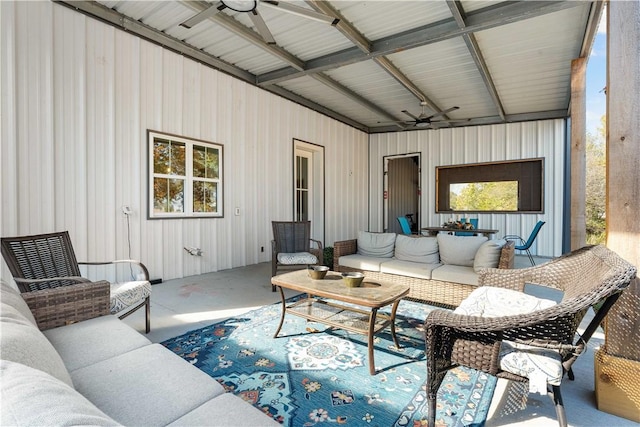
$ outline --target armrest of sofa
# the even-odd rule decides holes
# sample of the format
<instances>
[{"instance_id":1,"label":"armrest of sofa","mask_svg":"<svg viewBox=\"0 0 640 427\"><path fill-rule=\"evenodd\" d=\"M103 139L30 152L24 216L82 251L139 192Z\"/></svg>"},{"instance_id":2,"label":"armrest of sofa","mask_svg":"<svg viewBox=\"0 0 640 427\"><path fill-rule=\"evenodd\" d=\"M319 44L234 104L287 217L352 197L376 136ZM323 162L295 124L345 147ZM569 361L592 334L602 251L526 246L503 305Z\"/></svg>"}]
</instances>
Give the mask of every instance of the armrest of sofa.
<instances>
[{"instance_id":1,"label":"armrest of sofa","mask_svg":"<svg viewBox=\"0 0 640 427\"><path fill-rule=\"evenodd\" d=\"M74 323L109 314L110 310L110 284L106 281L83 283L30 292L21 294L35 317L40 330L45 330Z\"/></svg>"},{"instance_id":2,"label":"armrest of sofa","mask_svg":"<svg viewBox=\"0 0 640 427\"><path fill-rule=\"evenodd\" d=\"M354 254L357 252L357 239L352 239L350 240L338 241L334 242L333 251L333 265L335 271L339 271L339 257Z\"/></svg>"}]
</instances>

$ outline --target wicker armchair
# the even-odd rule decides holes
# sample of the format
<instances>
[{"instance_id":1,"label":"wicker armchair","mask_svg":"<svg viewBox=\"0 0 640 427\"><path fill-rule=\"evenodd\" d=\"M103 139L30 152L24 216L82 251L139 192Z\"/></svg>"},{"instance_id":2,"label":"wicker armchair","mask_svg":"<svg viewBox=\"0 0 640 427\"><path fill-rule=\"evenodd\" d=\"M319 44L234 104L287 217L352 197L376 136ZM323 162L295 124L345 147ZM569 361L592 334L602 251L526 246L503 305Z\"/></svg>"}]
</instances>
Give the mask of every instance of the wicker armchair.
<instances>
[{"instance_id":1,"label":"wicker armchair","mask_svg":"<svg viewBox=\"0 0 640 427\"><path fill-rule=\"evenodd\" d=\"M94 266L101 265L125 265L130 276L127 281L110 283L110 313L119 315L120 320L141 308L145 306L145 329L148 334L150 330L150 301L151 287L147 269L142 263L132 260L120 260L105 262L89 262L79 263L76 258L68 231L55 233L7 238L1 238L1 252L18 286L19 290L23 293L67 286L82 283L89 283L93 281L81 276L80 265ZM134 266L139 273L134 277Z\"/></svg>"},{"instance_id":2,"label":"wicker armchair","mask_svg":"<svg viewBox=\"0 0 640 427\"><path fill-rule=\"evenodd\" d=\"M636 268L603 246L590 246L572 252L542 265L523 269L508 270L488 269L480 273L480 286L493 286L522 291L526 284L535 284L557 289L563 292L563 299L556 305L526 314L497 317L483 317L455 314L451 311L437 310L430 313L425 321L427 357L427 370L428 426L435 427L437 391L447 371L459 365L482 371L500 378L525 382L530 379L503 370L500 363L501 345L505 341L528 345L534 348L553 349L561 362L559 380L566 374L572 379L571 366L585 349L587 343L621 293L636 276ZM559 426L566 426L566 418L559 385L551 385ZM582 336L576 336L577 328L588 309L592 306L598 310Z\"/></svg>"},{"instance_id":3,"label":"wicker armchair","mask_svg":"<svg viewBox=\"0 0 640 427\"><path fill-rule=\"evenodd\" d=\"M272 242L272 277L278 274L278 270L285 269L289 270L302 268L310 265L318 265L322 264L323 258L323 250L322 243L317 240L311 239L310 221L291 222L279 221L272 221L273 233L274 239ZM275 292L276 288L272 283L272 291ZM318 247L312 247L312 242Z\"/></svg>"}]
</instances>

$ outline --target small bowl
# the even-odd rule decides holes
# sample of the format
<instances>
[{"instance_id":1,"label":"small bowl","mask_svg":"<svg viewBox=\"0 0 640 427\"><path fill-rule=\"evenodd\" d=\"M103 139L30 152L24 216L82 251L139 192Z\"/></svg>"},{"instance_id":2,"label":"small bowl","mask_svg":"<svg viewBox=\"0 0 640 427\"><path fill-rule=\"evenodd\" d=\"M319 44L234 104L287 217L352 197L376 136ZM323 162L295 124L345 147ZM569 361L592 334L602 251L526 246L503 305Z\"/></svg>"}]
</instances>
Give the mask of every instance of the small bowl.
<instances>
[{"instance_id":1,"label":"small bowl","mask_svg":"<svg viewBox=\"0 0 640 427\"><path fill-rule=\"evenodd\" d=\"M342 277L343 281L347 287L360 287L361 284L364 279L364 274L360 272L344 272L346 273L342 273Z\"/></svg>"},{"instance_id":2,"label":"small bowl","mask_svg":"<svg viewBox=\"0 0 640 427\"><path fill-rule=\"evenodd\" d=\"M325 266L309 266L308 269L308 273L311 278L315 280L319 280L324 279L324 278L329 270L329 267Z\"/></svg>"}]
</instances>

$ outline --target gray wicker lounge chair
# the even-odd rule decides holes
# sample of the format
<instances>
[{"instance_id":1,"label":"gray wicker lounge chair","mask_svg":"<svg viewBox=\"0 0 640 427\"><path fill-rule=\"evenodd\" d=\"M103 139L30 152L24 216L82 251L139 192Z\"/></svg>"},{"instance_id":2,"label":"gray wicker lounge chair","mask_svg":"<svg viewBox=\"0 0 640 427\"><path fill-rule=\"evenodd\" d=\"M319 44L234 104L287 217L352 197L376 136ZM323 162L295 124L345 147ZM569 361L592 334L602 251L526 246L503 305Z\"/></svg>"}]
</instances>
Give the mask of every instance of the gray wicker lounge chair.
<instances>
[{"instance_id":1,"label":"gray wicker lounge chair","mask_svg":"<svg viewBox=\"0 0 640 427\"><path fill-rule=\"evenodd\" d=\"M132 260L121 260L105 262L85 262L79 263L76 258L68 231L54 233L37 235L6 238L1 238L1 248L2 254L19 288L22 293L71 285L78 283L89 283L93 281L81 276L80 265L126 265L129 278L125 281L114 281L110 285L110 314L118 314L120 319L145 306L145 329L148 334L150 330L150 299L151 287L147 269L142 263ZM114 279L117 273L112 272Z\"/></svg>"},{"instance_id":2,"label":"gray wicker lounge chair","mask_svg":"<svg viewBox=\"0 0 640 427\"><path fill-rule=\"evenodd\" d=\"M309 265L318 265L322 264L323 258L323 250L322 243L317 240L311 239L311 225L310 221L289 222L285 221L272 221L273 233L274 239L272 242L272 277L278 274L278 270L285 269L289 270L296 269L300 269ZM276 292L276 287L272 284L272 291ZM311 247L314 242L316 247Z\"/></svg>"},{"instance_id":3,"label":"gray wicker lounge chair","mask_svg":"<svg viewBox=\"0 0 640 427\"><path fill-rule=\"evenodd\" d=\"M490 286L523 291L525 284L535 284L557 289L563 292L563 298L558 304L525 314L495 317L484 317L456 314L450 311L436 310L430 313L425 321L427 358L427 393L429 413L428 426L435 427L436 393L447 371L459 365L468 367L510 380L528 382L530 378L508 372L501 367L501 348L504 341L530 346L536 349L554 350L561 364L558 385L551 385L559 426L566 426L567 422L560 391L560 381L566 373L572 380L571 366L585 349L587 343L621 293L636 276L636 268L604 246L590 246L575 251L541 265L529 268L508 270L488 269L480 273L479 282L481 286ZM581 336L576 335L577 328L589 307L597 307L595 316Z\"/></svg>"}]
</instances>

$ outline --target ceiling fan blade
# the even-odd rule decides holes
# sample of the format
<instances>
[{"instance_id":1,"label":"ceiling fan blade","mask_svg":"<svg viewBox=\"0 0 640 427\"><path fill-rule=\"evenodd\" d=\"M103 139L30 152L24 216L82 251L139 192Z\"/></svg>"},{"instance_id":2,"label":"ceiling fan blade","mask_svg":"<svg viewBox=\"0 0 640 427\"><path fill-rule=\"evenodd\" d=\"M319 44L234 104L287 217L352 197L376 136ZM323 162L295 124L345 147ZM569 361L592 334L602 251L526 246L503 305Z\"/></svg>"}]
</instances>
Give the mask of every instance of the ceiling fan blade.
<instances>
[{"instance_id":1,"label":"ceiling fan blade","mask_svg":"<svg viewBox=\"0 0 640 427\"><path fill-rule=\"evenodd\" d=\"M333 26L337 25L340 20L337 18L318 12L288 3L287 2L267 0L263 0L259 3L284 11L321 22L330 24Z\"/></svg>"},{"instance_id":2,"label":"ceiling fan blade","mask_svg":"<svg viewBox=\"0 0 640 427\"><path fill-rule=\"evenodd\" d=\"M256 28L258 32L266 43L271 44L276 44L275 40L272 34L268 28L264 20L257 10L255 9L248 14L250 18Z\"/></svg>"},{"instance_id":3,"label":"ceiling fan blade","mask_svg":"<svg viewBox=\"0 0 640 427\"><path fill-rule=\"evenodd\" d=\"M420 118L414 115L408 111L406 110L402 110L402 114L403 113L407 115L412 118L412 119L417 121L421 120Z\"/></svg>"},{"instance_id":4,"label":"ceiling fan blade","mask_svg":"<svg viewBox=\"0 0 640 427\"><path fill-rule=\"evenodd\" d=\"M470 119L444 119L442 120L438 120L430 121L433 123L461 123L470 121Z\"/></svg>"},{"instance_id":5,"label":"ceiling fan blade","mask_svg":"<svg viewBox=\"0 0 640 427\"><path fill-rule=\"evenodd\" d=\"M203 10L198 13L185 21L179 24L181 26L189 29L208 18L218 13L227 7L223 5L217 6L213 5Z\"/></svg>"},{"instance_id":6,"label":"ceiling fan blade","mask_svg":"<svg viewBox=\"0 0 640 427\"><path fill-rule=\"evenodd\" d=\"M448 114L450 112L459 109L459 107L458 106L454 106L443 111L432 115L427 118L427 119L431 119L432 118L437 117Z\"/></svg>"}]
</instances>

